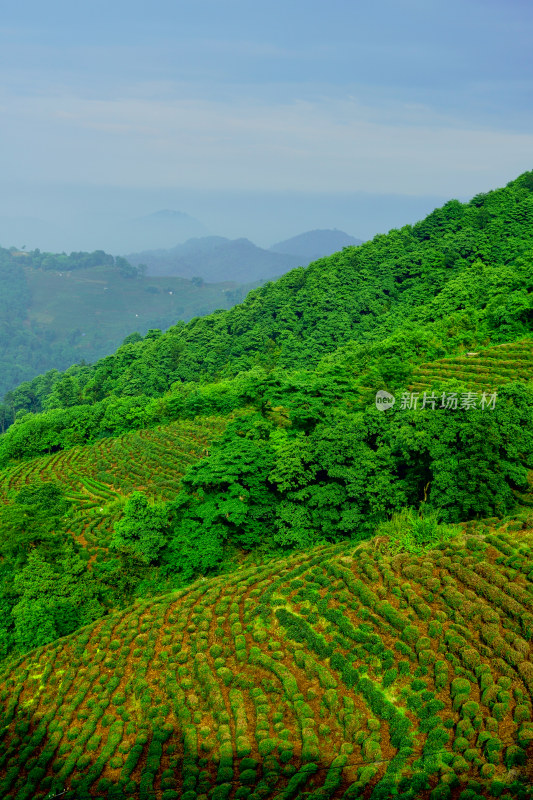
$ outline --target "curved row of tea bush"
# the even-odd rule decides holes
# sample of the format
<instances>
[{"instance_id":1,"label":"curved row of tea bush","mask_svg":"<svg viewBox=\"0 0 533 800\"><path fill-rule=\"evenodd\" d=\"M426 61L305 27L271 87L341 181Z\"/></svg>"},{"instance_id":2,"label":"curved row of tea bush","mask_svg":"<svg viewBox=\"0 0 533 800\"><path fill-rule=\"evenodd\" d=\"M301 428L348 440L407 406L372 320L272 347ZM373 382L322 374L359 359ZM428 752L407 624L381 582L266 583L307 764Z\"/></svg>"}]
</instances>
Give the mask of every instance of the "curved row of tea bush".
<instances>
[{"instance_id":1,"label":"curved row of tea bush","mask_svg":"<svg viewBox=\"0 0 533 800\"><path fill-rule=\"evenodd\" d=\"M433 385L439 385L451 381L457 381L478 391L494 392L501 386L512 381L521 380L526 382L533 380L533 339L527 338L518 341L483 349L470 356L465 355L461 356L444 358L415 367L412 376L412 389L417 392L428 390Z\"/></svg>"},{"instance_id":2,"label":"curved row of tea bush","mask_svg":"<svg viewBox=\"0 0 533 800\"><path fill-rule=\"evenodd\" d=\"M305 791L311 798L430 798L529 797L527 770L533 739L533 539L530 533L498 530L488 535L461 535L424 555L392 554L383 538L358 546L327 546L198 582L176 593L140 603L7 665L0 677L0 795L7 800L39 800L64 792L65 800L82 800L92 797L189 800L238 798L290 800Z\"/></svg>"}]
</instances>

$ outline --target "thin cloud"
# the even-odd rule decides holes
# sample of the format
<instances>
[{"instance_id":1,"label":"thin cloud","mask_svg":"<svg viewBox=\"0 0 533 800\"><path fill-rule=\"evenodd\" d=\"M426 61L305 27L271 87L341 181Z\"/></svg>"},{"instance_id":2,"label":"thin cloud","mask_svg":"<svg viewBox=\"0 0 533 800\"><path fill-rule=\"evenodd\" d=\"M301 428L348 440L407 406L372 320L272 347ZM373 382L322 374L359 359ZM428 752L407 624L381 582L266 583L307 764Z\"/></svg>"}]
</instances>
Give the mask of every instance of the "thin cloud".
<instances>
[{"instance_id":1,"label":"thin cloud","mask_svg":"<svg viewBox=\"0 0 533 800\"><path fill-rule=\"evenodd\" d=\"M430 194L438 187L441 193L466 194L487 179L494 183L494 163L498 164L499 175L512 175L530 167L533 144L533 134L475 128L417 105L389 111L389 118L383 119L383 110L362 105L353 100L331 101L327 99L265 105L184 99L161 100L127 98L113 101L53 96L12 100L9 104L10 130L4 130L5 175L15 168L23 178L32 175L42 180L68 175L71 180L110 182L117 185L188 186L192 188L288 190L394 192L400 185L404 194ZM24 153L18 142L24 142Z\"/></svg>"}]
</instances>

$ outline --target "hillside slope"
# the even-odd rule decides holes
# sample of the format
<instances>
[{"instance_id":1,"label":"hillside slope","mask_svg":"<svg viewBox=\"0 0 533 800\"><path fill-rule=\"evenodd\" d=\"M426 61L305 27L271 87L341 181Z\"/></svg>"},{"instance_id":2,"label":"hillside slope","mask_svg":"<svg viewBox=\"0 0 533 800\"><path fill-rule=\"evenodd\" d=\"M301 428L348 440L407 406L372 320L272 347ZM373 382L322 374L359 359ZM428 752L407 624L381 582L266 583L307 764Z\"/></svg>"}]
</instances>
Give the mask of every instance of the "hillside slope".
<instances>
[{"instance_id":1,"label":"hillside slope","mask_svg":"<svg viewBox=\"0 0 533 800\"><path fill-rule=\"evenodd\" d=\"M270 247L270 251L294 255L300 258L302 264L321 258L349 246L359 246L363 241L336 229L315 229L276 243Z\"/></svg>"},{"instance_id":2,"label":"hillside slope","mask_svg":"<svg viewBox=\"0 0 533 800\"><path fill-rule=\"evenodd\" d=\"M12 652L29 650L37 644L48 643L132 601L133 597L161 593L184 583L168 572L168 565L160 569L130 550L129 542L122 542L122 550L113 545L114 530L132 505L138 510L135 498L140 498L144 516L141 527L152 534L150 541L152 555L158 551L158 533L165 516L158 511L178 496L184 476L193 464L209 455L209 451L228 423L228 419L219 415L215 418L202 417L100 439L93 445L71 447L48 456L14 462L0 473L0 660Z\"/></svg>"},{"instance_id":3,"label":"hillside slope","mask_svg":"<svg viewBox=\"0 0 533 800\"><path fill-rule=\"evenodd\" d=\"M220 416L213 418L198 418L131 432L115 438L107 437L90 446L76 446L60 451L54 455L14 462L6 469L0 471L0 503L9 504L26 487L42 483L50 483L60 486L71 506L64 529L83 545L90 557L103 553L109 544L115 522L121 518L126 497L135 491L142 491L152 500L169 500L179 492L182 477L195 461L208 455L210 444L223 432L228 420Z\"/></svg>"},{"instance_id":4,"label":"hillside slope","mask_svg":"<svg viewBox=\"0 0 533 800\"><path fill-rule=\"evenodd\" d=\"M475 800L481 797L531 797L533 657L533 535L532 531L533 389L530 379L533 253L533 172L464 206L454 200L419 224L343 251L251 293L241 306L129 339L113 354L97 363L46 374L12 392L10 411L17 416L0 441L0 798L14 800L105 797L126 800L354 800ZM472 403L472 393L498 387L494 402ZM430 400L434 388L457 395L458 403ZM419 387L430 394L429 402L411 402ZM24 287L15 281L12 296L24 302Z\"/></svg>"},{"instance_id":5,"label":"hillside slope","mask_svg":"<svg viewBox=\"0 0 533 800\"><path fill-rule=\"evenodd\" d=\"M508 343L481 349L477 352L468 352L460 356L445 358L416 366L413 371L411 389L418 391L423 391L437 385L444 386L452 382L458 382L478 391L493 391L511 381L520 380L527 382L533 380L533 338L527 338Z\"/></svg>"},{"instance_id":6,"label":"hillside slope","mask_svg":"<svg viewBox=\"0 0 533 800\"><path fill-rule=\"evenodd\" d=\"M166 329L180 319L188 320L195 316L207 314L218 308L227 308L241 298L235 283L229 282L206 286L175 277L162 278L141 276L132 266L99 251L93 254L75 253L70 256L31 252L9 251L0 247L0 397L21 383L49 369L63 370L80 361L92 362L114 351L126 337L136 331L143 335L153 328Z\"/></svg>"},{"instance_id":7,"label":"hillside slope","mask_svg":"<svg viewBox=\"0 0 533 800\"><path fill-rule=\"evenodd\" d=\"M531 331L533 312L531 277L533 269L533 173L525 173L506 187L476 197L466 205L453 200L414 226L407 226L299 269L250 293L241 305L171 328L157 344L140 342L97 363L85 373L82 395L89 403L111 394L146 393L160 394L177 381L194 381L231 376L260 364L267 368L298 369L315 367L324 357L349 344L366 348L391 338L391 360L408 362L416 351L425 361L482 345L512 341Z\"/></svg>"},{"instance_id":8,"label":"hillside slope","mask_svg":"<svg viewBox=\"0 0 533 800\"><path fill-rule=\"evenodd\" d=\"M493 534L466 533L421 556L391 553L384 539L354 550L353 546L321 548L192 585L181 592L141 603L6 666L0 677L0 795L7 800L31 800L64 793L65 800L94 797L178 800L242 798L390 798L451 798L468 788L468 798L507 796L525 798L532 787L533 589L532 531L497 531Z\"/></svg>"},{"instance_id":9,"label":"hillside slope","mask_svg":"<svg viewBox=\"0 0 533 800\"><path fill-rule=\"evenodd\" d=\"M275 278L303 262L295 255L275 253L261 248L244 238L233 240L214 236L189 240L168 250L155 250L129 254L126 258L133 264L145 263L148 275L161 276L177 276L189 279L198 277L208 282L217 283L228 281L250 284Z\"/></svg>"}]
</instances>

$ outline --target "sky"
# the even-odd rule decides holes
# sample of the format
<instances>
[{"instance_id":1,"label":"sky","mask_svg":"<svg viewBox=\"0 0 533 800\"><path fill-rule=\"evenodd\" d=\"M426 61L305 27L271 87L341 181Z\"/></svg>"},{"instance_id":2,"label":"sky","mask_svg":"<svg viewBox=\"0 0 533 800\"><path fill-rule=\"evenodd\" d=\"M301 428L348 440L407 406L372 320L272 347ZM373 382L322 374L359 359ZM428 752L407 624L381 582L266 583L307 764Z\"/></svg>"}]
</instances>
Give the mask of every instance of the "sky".
<instances>
[{"instance_id":1,"label":"sky","mask_svg":"<svg viewBox=\"0 0 533 800\"><path fill-rule=\"evenodd\" d=\"M2 0L0 25L0 244L58 249L114 248L126 253L131 222L164 208L182 211L199 220L208 232L233 238L245 236L263 246L313 228L338 228L362 239L418 219L450 198L464 199L505 184L533 166L533 3L526 0L273 0L263 3L252 0L95 0L82 4L61 0Z\"/></svg>"}]
</instances>

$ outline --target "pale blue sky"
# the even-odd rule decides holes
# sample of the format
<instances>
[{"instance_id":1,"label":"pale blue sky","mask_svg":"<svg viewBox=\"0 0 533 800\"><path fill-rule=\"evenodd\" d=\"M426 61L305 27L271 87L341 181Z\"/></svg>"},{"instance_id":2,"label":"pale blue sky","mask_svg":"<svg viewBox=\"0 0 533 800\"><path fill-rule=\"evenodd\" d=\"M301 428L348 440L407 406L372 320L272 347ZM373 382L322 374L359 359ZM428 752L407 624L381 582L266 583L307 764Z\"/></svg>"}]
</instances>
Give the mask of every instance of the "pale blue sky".
<instances>
[{"instance_id":1,"label":"pale blue sky","mask_svg":"<svg viewBox=\"0 0 533 800\"><path fill-rule=\"evenodd\" d=\"M246 235L263 245L312 227L340 227L362 238L417 218L448 197L464 198L503 184L533 166L533 83L532 64L533 4L528 0L363 0L271 0L266 4L253 0L109 0L80 4L58 0L3 0L0 16L0 217L31 216L54 222L67 247L97 246L99 214L111 219L149 213L166 206L197 215L215 234Z\"/></svg>"}]
</instances>

